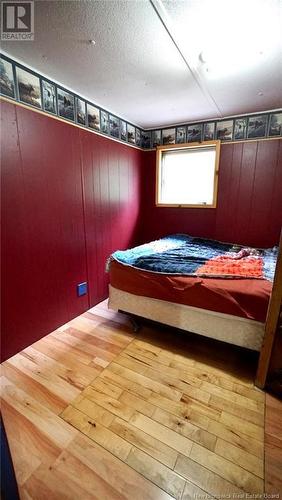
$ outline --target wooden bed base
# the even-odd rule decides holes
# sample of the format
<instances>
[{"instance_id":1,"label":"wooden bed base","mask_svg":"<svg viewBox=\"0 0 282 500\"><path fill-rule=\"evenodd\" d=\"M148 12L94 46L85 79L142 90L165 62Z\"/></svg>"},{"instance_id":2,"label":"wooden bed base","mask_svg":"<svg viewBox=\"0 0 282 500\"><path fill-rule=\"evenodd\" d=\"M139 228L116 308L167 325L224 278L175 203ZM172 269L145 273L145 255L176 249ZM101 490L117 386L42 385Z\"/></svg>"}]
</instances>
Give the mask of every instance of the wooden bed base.
<instances>
[{"instance_id":1,"label":"wooden bed base","mask_svg":"<svg viewBox=\"0 0 282 500\"><path fill-rule=\"evenodd\" d=\"M117 289L110 285L109 290L109 308L116 310L120 310L136 316L148 319L186 331L229 343L254 350L260 351L264 334L264 324L257 321L189 306L143 296L138 296L134 294Z\"/></svg>"}]
</instances>

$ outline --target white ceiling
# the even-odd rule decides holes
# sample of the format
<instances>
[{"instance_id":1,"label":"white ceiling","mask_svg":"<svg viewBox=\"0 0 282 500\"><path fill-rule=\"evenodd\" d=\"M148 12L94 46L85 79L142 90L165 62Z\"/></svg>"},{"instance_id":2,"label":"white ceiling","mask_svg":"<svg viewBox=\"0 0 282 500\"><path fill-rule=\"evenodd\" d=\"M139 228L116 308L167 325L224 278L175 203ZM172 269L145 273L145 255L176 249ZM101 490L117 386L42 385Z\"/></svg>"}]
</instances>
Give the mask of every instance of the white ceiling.
<instances>
[{"instance_id":1,"label":"white ceiling","mask_svg":"<svg viewBox=\"0 0 282 500\"><path fill-rule=\"evenodd\" d=\"M35 0L35 41L1 42L3 51L101 106L142 127L149 128L205 119L276 109L282 106L282 53L281 38L282 0L60 0ZM89 40L95 40L95 45L90 45Z\"/></svg>"}]
</instances>

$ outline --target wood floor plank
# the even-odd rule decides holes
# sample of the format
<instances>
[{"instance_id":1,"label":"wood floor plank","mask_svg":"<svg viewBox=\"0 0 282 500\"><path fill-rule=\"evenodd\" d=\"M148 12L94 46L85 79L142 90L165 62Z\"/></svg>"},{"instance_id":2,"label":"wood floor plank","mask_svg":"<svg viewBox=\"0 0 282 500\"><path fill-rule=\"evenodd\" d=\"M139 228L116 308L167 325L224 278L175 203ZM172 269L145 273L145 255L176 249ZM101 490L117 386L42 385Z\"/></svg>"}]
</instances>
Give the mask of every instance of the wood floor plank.
<instances>
[{"instance_id":1,"label":"wood floor plank","mask_svg":"<svg viewBox=\"0 0 282 500\"><path fill-rule=\"evenodd\" d=\"M167 349L162 349L159 354L159 358L162 359L169 360L169 365L176 368L183 367L183 364L187 366L188 370L190 366L194 368L194 373L203 373L209 376L204 376L204 380L208 379L208 377L213 376L220 379L220 378L227 379L232 382L239 383L248 387L253 387L253 382L251 378L242 377L237 369L238 374L234 375L226 370L220 368L210 364L202 362L196 359L192 352L188 357L183 354L177 353L173 353ZM199 355L197 359L201 359Z\"/></svg>"},{"instance_id":2,"label":"wood floor plank","mask_svg":"<svg viewBox=\"0 0 282 500\"><path fill-rule=\"evenodd\" d=\"M50 336L62 342L75 349L78 349L90 357L90 362L97 356L110 362L114 359L116 355L111 352L105 351L99 348L77 338L69 333L68 334L69 329L62 332L57 330L57 331L51 333Z\"/></svg>"},{"instance_id":3,"label":"wood floor plank","mask_svg":"<svg viewBox=\"0 0 282 500\"><path fill-rule=\"evenodd\" d=\"M220 363L217 367L215 362L214 366L210 366L210 360L208 357L205 362L201 360L201 356L199 356L199 360L195 360L195 368L202 370L207 370L216 376L223 377L227 378L235 383L239 383L247 387L252 388L254 383L254 374L251 368L247 370L241 366L239 372L237 361L232 368L232 363L228 363L228 368L226 362L227 361Z\"/></svg>"},{"instance_id":4,"label":"wood floor plank","mask_svg":"<svg viewBox=\"0 0 282 500\"><path fill-rule=\"evenodd\" d=\"M182 360L174 360L169 362L169 366L174 368L183 369L199 380L204 382L208 382L212 384L237 393L244 395L245 390L247 394L259 393L260 392L255 390L251 382L246 382L242 383L240 378L225 372L206 365L198 362L194 362L194 364L188 363L188 365L182 355ZM258 401L262 400L259 396Z\"/></svg>"},{"instance_id":5,"label":"wood floor plank","mask_svg":"<svg viewBox=\"0 0 282 500\"><path fill-rule=\"evenodd\" d=\"M48 468L42 464L35 472L24 484L22 494L26 500L38 500L40 491L40 500L72 500L81 497L85 500L100 500L94 494L94 496L85 490L84 485L79 485L71 478L62 474L51 467Z\"/></svg>"},{"instance_id":6,"label":"wood floor plank","mask_svg":"<svg viewBox=\"0 0 282 500\"><path fill-rule=\"evenodd\" d=\"M83 318L84 317L93 322L98 324L99 326L104 324L107 326L113 326L125 335L125 338L132 339L133 335L132 334L132 326L130 321L127 315L123 315L117 312L109 311L111 310L106 311L105 309L96 309L97 306L95 306L95 311L90 309L83 314Z\"/></svg>"},{"instance_id":7,"label":"wood floor plank","mask_svg":"<svg viewBox=\"0 0 282 500\"><path fill-rule=\"evenodd\" d=\"M174 401L179 401L182 396L182 392L172 388L167 387L160 383L152 380L138 373L113 362L109 365L109 369L115 373L152 391Z\"/></svg>"},{"instance_id":8,"label":"wood floor plank","mask_svg":"<svg viewBox=\"0 0 282 500\"><path fill-rule=\"evenodd\" d=\"M213 407L210 403L210 402L206 404L202 403L199 401L197 401L186 394L183 394L180 401L186 405L188 407L192 409L198 413L207 416L212 419L216 420L220 420L219 419L221 415L221 409Z\"/></svg>"},{"instance_id":9,"label":"wood floor plank","mask_svg":"<svg viewBox=\"0 0 282 500\"><path fill-rule=\"evenodd\" d=\"M264 403L252 399L237 393L232 390L228 390L222 387L218 387L215 385L208 382L203 381L201 387L204 390L211 394L220 398L236 404L242 407L246 410L251 410L260 414L264 414ZM232 388L233 390L234 383Z\"/></svg>"},{"instance_id":10,"label":"wood floor plank","mask_svg":"<svg viewBox=\"0 0 282 500\"><path fill-rule=\"evenodd\" d=\"M17 481L20 487L42 463L49 466L54 462L63 449L60 447L45 434L40 429L4 400L1 400L1 411L7 435L9 439L9 445L12 456Z\"/></svg>"},{"instance_id":11,"label":"wood floor plank","mask_svg":"<svg viewBox=\"0 0 282 500\"><path fill-rule=\"evenodd\" d=\"M92 320L98 317L99 323L108 322L115 323L119 325L123 328L127 328L130 332L132 328L129 320L128 315L117 312L108 308L108 306L102 307L101 303L88 310L84 315L85 316Z\"/></svg>"},{"instance_id":12,"label":"wood floor plank","mask_svg":"<svg viewBox=\"0 0 282 500\"><path fill-rule=\"evenodd\" d=\"M36 363L27 358L23 355L19 353L15 356L11 358L6 362L8 366L12 366L23 372L23 373L31 378L47 389L51 391L63 401L68 403L76 397L79 393L80 389L73 384L75 384L70 377L68 381L67 381L57 375L50 369L43 366L42 368Z\"/></svg>"},{"instance_id":13,"label":"wood floor plank","mask_svg":"<svg viewBox=\"0 0 282 500\"><path fill-rule=\"evenodd\" d=\"M197 486L190 482L186 481L184 491L182 496L182 500L194 500L198 499L198 500L207 498L210 500L214 500L214 497L211 496L206 492ZM209 495L208 497L206 496Z\"/></svg>"},{"instance_id":14,"label":"wood floor plank","mask_svg":"<svg viewBox=\"0 0 282 500\"><path fill-rule=\"evenodd\" d=\"M211 420L209 416L196 412L193 408L189 407L183 402L177 401L173 401L158 394L152 392L148 399L149 402L158 407L167 411L172 414L182 418L207 431L207 429Z\"/></svg>"},{"instance_id":15,"label":"wood floor plank","mask_svg":"<svg viewBox=\"0 0 282 500\"><path fill-rule=\"evenodd\" d=\"M265 426L264 425L264 412L257 412L237 404L235 402L229 401L217 396L211 395L209 403L210 406L218 410L227 412L232 415L239 417L243 416L244 420L251 423L261 427Z\"/></svg>"},{"instance_id":16,"label":"wood floor plank","mask_svg":"<svg viewBox=\"0 0 282 500\"><path fill-rule=\"evenodd\" d=\"M220 422L226 425L235 432L239 432L240 433L245 434L250 437L258 440L263 442L264 436L264 429L244 419L230 414L224 411L222 411L219 421Z\"/></svg>"},{"instance_id":17,"label":"wood floor plank","mask_svg":"<svg viewBox=\"0 0 282 500\"><path fill-rule=\"evenodd\" d=\"M86 465L78 458L73 455L69 446L69 449L62 452L62 453L51 468L61 477L61 480L67 482L72 481L76 483L78 487L82 486L82 490L80 494L80 498L84 498L84 490L93 498L99 500L103 499L120 500L124 498L113 486L111 481L105 481L100 475L96 473L95 469Z\"/></svg>"},{"instance_id":18,"label":"wood floor plank","mask_svg":"<svg viewBox=\"0 0 282 500\"><path fill-rule=\"evenodd\" d=\"M139 474L132 468L115 457L110 453L85 436L80 434L72 441L68 448L73 455L80 459L80 461L92 469L106 481L114 486L115 490L119 491L125 499L131 500L135 498L139 500L170 500L172 497Z\"/></svg>"},{"instance_id":19,"label":"wood floor plank","mask_svg":"<svg viewBox=\"0 0 282 500\"><path fill-rule=\"evenodd\" d=\"M75 347L67 343L57 339L55 336L50 334L41 339L33 344L33 348L55 359L64 364L71 362L77 365L77 363L87 365L93 360L93 356L86 351L79 348L79 344Z\"/></svg>"},{"instance_id":20,"label":"wood floor plank","mask_svg":"<svg viewBox=\"0 0 282 500\"><path fill-rule=\"evenodd\" d=\"M117 355L118 354L122 351L123 347L117 345L106 340L84 332L79 330L76 328L71 327L64 331L65 332L84 342L85 342L90 345L101 350L102 351L110 352Z\"/></svg>"},{"instance_id":21,"label":"wood floor plank","mask_svg":"<svg viewBox=\"0 0 282 500\"><path fill-rule=\"evenodd\" d=\"M192 445L192 441L157 422L145 416L140 413L136 412L130 420L130 423L135 427L147 433L148 435L162 443L165 443L173 449L182 454L189 457L191 451Z\"/></svg>"},{"instance_id":22,"label":"wood floor plank","mask_svg":"<svg viewBox=\"0 0 282 500\"><path fill-rule=\"evenodd\" d=\"M136 361L137 366L144 366L148 368L152 368L162 372L164 365L169 370L169 364L165 365L158 362L157 354L147 350L147 355L143 354L144 351L145 350L135 345L133 341L121 354L125 358ZM177 375L177 369L170 369L170 372L175 375ZM140 355L140 350L142 353Z\"/></svg>"},{"instance_id":23,"label":"wood floor plank","mask_svg":"<svg viewBox=\"0 0 282 500\"><path fill-rule=\"evenodd\" d=\"M230 482L247 493L263 493L263 489L264 485L262 480L253 474L248 472L241 467L225 459L213 452L207 450L195 443L194 443L191 450L190 457L191 459Z\"/></svg>"},{"instance_id":24,"label":"wood floor plank","mask_svg":"<svg viewBox=\"0 0 282 500\"><path fill-rule=\"evenodd\" d=\"M106 339L107 341L117 345L124 349L132 340L133 336L126 331L128 330L124 330L117 325L110 321L101 323L97 326L93 326L92 320L82 315L69 322L69 326L76 328L102 340Z\"/></svg>"},{"instance_id":25,"label":"wood floor plank","mask_svg":"<svg viewBox=\"0 0 282 500\"><path fill-rule=\"evenodd\" d=\"M281 476L282 458L282 439L280 440L270 434L265 434L265 490L267 494L272 494L276 495L282 491L282 480Z\"/></svg>"},{"instance_id":26,"label":"wood floor plank","mask_svg":"<svg viewBox=\"0 0 282 500\"><path fill-rule=\"evenodd\" d=\"M281 401L267 394L266 416L266 420L265 431L268 435L282 439L282 415L281 417L282 406Z\"/></svg>"},{"instance_id":27,"label":"wood floor plank","mask_svg":"<svg viewBox=\"0 0 282 500\"><path fill-rule=\"evenodd\" d=\"M266 411L265 434L265 492L268 494L276 495L282 492L282 479L281 475L282 463L282 402L276 398L267 393L266 398Z\"/></svg>"},{"instance_id":28,"label":"wood floor plank","mask_svg":"<svg viewBox=\"0 0 282 500\"><path fill-rule=\"evenodd\" d=\"M153 352L147 348L146 344L142 346L138 345L138 341L134 340L130 343L127 348L127 351L132 353L138 356L142 356L142 358L147 360L147 359L156 361L156 362L162 366L169 366L169 361L160 361L157 352ZM159 352L161 351L159 348Z\"/></svg>"},{"instance_id":29,"label":"wood floor plank","mask_svg":"<svg viewBox=\"0 0 282 500\"><path fill-rule=\"evenodd\" d=\"M206 428L208 424L210 419L219 420L221 412L212 408L208 405L202 404L185 395L182 396L180 401L172 401L159 394L152 392L148 399L148 401L155 405L168 411L176 415L189 420L197 425L202 428Z\"/></svg>"},{"instance_id":30,"label":"wood floor plank","mask_svg":"<svg viewBox=\"0 0 282 500\"><path fill-rule=\"evenodd\" d=\"M100 371L101 371L108 366L110 362L103 359L97 356L91 361L91 363L87 366L95 368Z\"/></svg>"},{"instance_id":31,"label":"wood floor plank","mask_svg":"<svg viewBox=\"0 0 282 500\"><path fill-rule=\"evenodd\" d=\"M250 387L250 388L235 382L234 381L232 391L236 393L244 396L255 401L257 401L263 404L265 404L265 393L261 390L256 387Z\"/></svg>"},{"instance_id":32,"label":"wood floor plank","mask_svg":"<svg viewBox=\"0 0 282 500\"><path fill-rule=\"evenodd\" d=\"M214 451L218 455L225 458L248 471L264 480L264 464L263 460L258 458L251 454L221 439L217 439L216 445Z\"/></svg>"},{"instance_id":33,"label":"wood floor plank","mask_svg":"<svg viewBox=\"0 0 282 500\"><path fill-rule=\"evenodd\" d=\"M131 418L134 413L134 409L119 401L114 398L94 389L91 385L82 392L82 396L96 403L100 406L104 408L115 415L122 418L127 421Z\"/></svg>"},{"instance_id":34,"label":"wood floor plank","mask_svg":"<svg viewBox=\"0 0 282 500\"><path fill-rule=\"evenodd\" d=\"M77 362L74 365L70 360L66 360L62 363L57 359L53 359L52 357L48 356L34 348L35 347L31 346L25 349L21 354L37 364L38 366L50 369L54 372L61 378L66 381L70 382L76 387L81 390L91 383L99 374L97 370L88 366Z\"/></svg>"},{"instance_id":35,"label":"wood floor plank","mask_svg":"<svg viewBox=\"0 0 282 500\"><path fill-rule=\"evenodd\" d=\"M189 377L186 383L191 386L200 387L202 383L200 379L193 375L191 366L188 368L185 364L180 367L172 367L169 360L159 359L157 354L151 352L137 346L132 342L121 355L130 355L136 359L145 363L151 368L163 373L170 375L180 381L182 377L182 374L185 379ZM166 368L164 371L164 366Z\"/></svg>"},{"instance_id":36,"label":"wood floor plank","mask_svg":"<svg viewBox=\"0 0 282 500\"><path fill-rule=\"evenodd\" d=\"M125 461L132 447L129 443L111 431L106 427L100 424L95 420L73 407L69 406L62 414L62 418L67 422L101 446L118 458Z\"/></svg>"},{"instance_id":37,"label":"wood floor plank","mask_svg":"<svg viewBox=\"0 0 282 500\"><path fill-rule=\"evenodd\" d=\"M140 356L137 357L126 350L121 355L116 358L115 362L136 372L142 374L151 379L161 383L166 386L173 388L182 392L201 402L208 403L210 398L209 392L200 389L201 382L182 371L181 370L168 367L164 370L162 365L157 366L155 362L148 363L139 361Z\"/></svg>"},{"instance_id":38,"label":"wood floor plank","mask_svg":"<svg viewBox=\"0 0 282 500\"><path fill-rule=\"evenodd\" d=\"M121 388L122 388L129 392L139 396L145 399L145 400L151 395L152 391L146 388L139 384L127 379L108 369L101 373L100 378L106 381L114 384Z\"/></svg>"},{"instance_id":39,"label":"wood floor plank","mask_svg":"<svg viewBox=\"0 0 282 500\"><path fill-rule=\"evenodd\" d=\"M146 453L168 467L173 469L177 458L177 452L171 447L169 442L166 444L162 441L153 437L151 433L144 431L138 427L122 420L123 419L115 418L109 427L110 430L130 443L135 447Z\"/></svg>"},{"instance_id":40,"label":"wood floor plank","mask_svg":"<svg viewBox=\"0 0 282 500\"><path fill-rule=\"evenodd\" d=\"M148 363L142 362L137 359L129 354L126 354L126 351L124 351L123 355L118 356L115 360L115 362L123 367L127 368L140 374L141 375L145 375L146 372L149 367Z\"/></svg>"},{"instance_id":41,"label":"wood floor plank","mask_svg":"<svg viewBox=\"0 0 282 500\"><path fill-rule=\"evenodd\" d=\"M45 387L40 383L24 373L22 371L6 362L2 366L2 374L11 382L20 389L24 391L29 395L34 396L36 400L44 405L51 411L58 415L61 413L68 403L53 393L53 391Z\"/></svg>"},{"instance_id":42,"label":"wood floor plank","mask_svg":"<svg viewBox=\"0 0 282 500\"><path fill-rule=\"evenodd\" d=\"M80 396L72 402L72 406L88 416L95 421L107 427L110 425L114 418L114 414L105 409L82 395L78 395ZM65 414L64 412L60 415L64 418ZM66 413L68 413L67 410L66 408Z\"/></svg>"},{"instance_id":43,"label":"wood floor plank","mask_svg":"<svg viewBox=\"0 0 282 500\"><path fill-rule=\"evenodd\" d=\"M176 473L140 450L133 448L128 457L126 462L133 468L143 476L150 480L154 484L161 488L174 498L178 499L180 500L184 489L185 483L184 479Z\"/></svg>"},{"instance_id":44,"label":"wood floor plank","mask_svg":"<svg viewBox=\"0 0 282 500\"><path fill-rule=\"evenodd\" d=\"M120 397L119 396L119 401L147 416L151 417L155 411L155 407L150 403L133 394L129 393L131 392L124 391Z\"/></svg>"},{"instance_id":45,"label":"wood floor plank","mask_svg":"<svg viewBox=\"0 0 282 500\"><path fill-rule=\"evenodd\" d=\"M43 433L53 443L60 448L65 448L73 438L77 435L77 431L67 424L60 418L28 395L23 391L14 386L11 382L4 377L1 377L1 397L3 400L27 419Z\"/></svg>"},{"instance_id":46,"label":"wood floor plank","mask_svg":"<svg viewBox=\"0 0 282 500\"><path fill-rule=\"evenodd\" d=\"M115 399L119 399L119 398L123 392L123 389L107 381L100 378L95 380L94 380L91 385L95 390L102 393L112 397Z\"/></svg>"},{"instance_id":47,"label":"wood floor plank","mask_svg":"<svg viewBox=\"0 0 282 500\"><path fill-rule=\"evenodd\" d=\"M210 420L207 429L210 433L221 438L227 442L227 443L232 444L244 451L248 452L259 458L263 457L263 440L258 440L240 432L232 423L232 418L231 422L223 424L222 422L218 422Z\"/></svg>"},{"instance_id":48,"label":"wood floor plank","mask_svg":"<svg viewBox=\"0 0 282 500\"><path fill-rule=\"evenodd\" d=\"M141 340L135 339L134 342L135 345L139 347L143 348L150 352L157 354L160 354L161 350L161 349L153 344L148 343Z\"/></svg>"},{"instance_id":49,"label":"wood floor plank","mask_svg":"<svg viewBox=\"0 0 282 500\"><path fill-rule=\"evenodd\" d=\"M244 491L233 484L226 480L192 460L179 454L174 470L182 476L209 494L217 498L219 496L230 498L234 498L234 495L238 495L238 498L243 498Z\"/></svg>"},{"instance_id":50,"label":"wood floor plank","mask_svg":"<svg viewBox=\"0 0 282 500\"><path fill-rule=\"evenodd\" d=\"M182 418L176 416L159 408L155 408L152 418L163 425L164 425L176 432L200 444L210 450L214 452L215 445L217 438L215 435L208 432L200 428L188 421Z\"/></svg>"}]
</instances>

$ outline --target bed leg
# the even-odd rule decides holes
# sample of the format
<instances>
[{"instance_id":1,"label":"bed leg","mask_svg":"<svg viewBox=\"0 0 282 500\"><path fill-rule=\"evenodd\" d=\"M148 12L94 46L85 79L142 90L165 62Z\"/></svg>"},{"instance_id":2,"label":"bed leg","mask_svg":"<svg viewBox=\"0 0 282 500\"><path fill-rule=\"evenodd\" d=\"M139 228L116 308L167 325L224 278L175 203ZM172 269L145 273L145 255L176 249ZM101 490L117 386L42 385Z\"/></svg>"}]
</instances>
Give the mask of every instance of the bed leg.
<instances>
[{"instance_id":1,"label":"bed leg","mask_svg":"<svg viewBox=\"0 0 282 500\"><path fill-rule=\"evenodd\" d=\"M141 327L140 323L137 320L134 316L130 315L130 320L133 330L134 333L138 333L140 331Z\"/></svg>"}]
</instances>

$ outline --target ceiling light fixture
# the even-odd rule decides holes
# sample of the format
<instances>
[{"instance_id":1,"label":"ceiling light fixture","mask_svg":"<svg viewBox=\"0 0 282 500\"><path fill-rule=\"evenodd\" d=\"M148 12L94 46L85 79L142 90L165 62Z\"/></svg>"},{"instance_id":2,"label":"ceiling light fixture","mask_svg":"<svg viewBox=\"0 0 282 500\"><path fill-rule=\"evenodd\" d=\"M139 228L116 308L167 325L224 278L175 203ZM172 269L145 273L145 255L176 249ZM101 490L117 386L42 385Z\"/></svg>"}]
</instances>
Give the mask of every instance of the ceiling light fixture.
<instances>
[{"instance_id":1,"label":"ceiling light fixture","mask_svg":"<svg viewBox=\"0 0 282 500\"><path fill-rule=\"evenodd\" d=\"M183 50L192 66L196 68L210 79L223 79L231 76L248 74L261 66L277 53L280 41L281 29L279 25L278 6L279 0L236 0L227 4L226 0L216 0L212 2L208 0L201 0L201 2L195 2L195 8L189 8L183 13L179 31L180 46L184 46ZM201 23L200 38L199 34L199 22ZM220 17L216 14L220 12Z\"/></svg>"}]
</instances>

